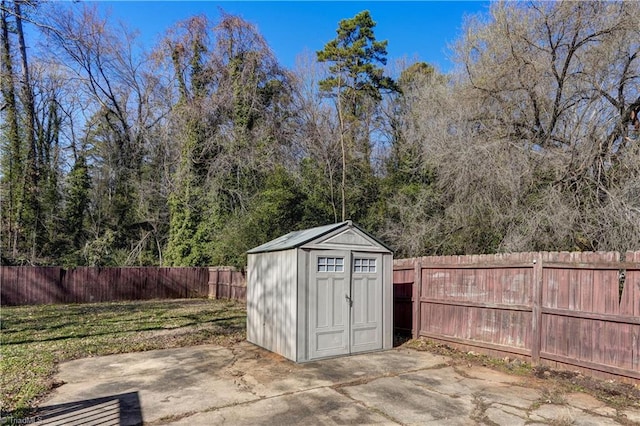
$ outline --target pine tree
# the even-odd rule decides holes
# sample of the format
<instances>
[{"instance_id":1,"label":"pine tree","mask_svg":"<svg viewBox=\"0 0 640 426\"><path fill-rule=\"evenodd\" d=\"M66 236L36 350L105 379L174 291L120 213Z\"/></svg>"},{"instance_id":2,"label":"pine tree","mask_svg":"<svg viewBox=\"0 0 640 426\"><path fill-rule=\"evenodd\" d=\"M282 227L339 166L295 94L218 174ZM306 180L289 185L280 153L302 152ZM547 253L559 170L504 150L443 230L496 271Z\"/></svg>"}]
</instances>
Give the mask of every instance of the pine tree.
<instances>
[{"instance_id":1,"label":"pine tree","mask_svg":"<svg viewBox=\"0 0 640 426\"><path fill-rule=\"evenodd\" d=\"M323 50L317 52L318 61L330 63L330 76L319 82L320 89L334 100L339 121L342 164L341 191L342 200L341 213L342 220L352 216L357 210L357 206L370 203L375 191L371 185L374 180L371 165L371 147L370 132L375 110L381 99L383 91L397 91L396 83L390 78L385 76L382 66L386 64L386 52L387 41L377 41L373 30L376 25L368 11L362 11L352 18L341 20L337 32L337 37L326 44ZM351 197L350 206L347 205L348 191Z\"/></svg>"}]
</instances>

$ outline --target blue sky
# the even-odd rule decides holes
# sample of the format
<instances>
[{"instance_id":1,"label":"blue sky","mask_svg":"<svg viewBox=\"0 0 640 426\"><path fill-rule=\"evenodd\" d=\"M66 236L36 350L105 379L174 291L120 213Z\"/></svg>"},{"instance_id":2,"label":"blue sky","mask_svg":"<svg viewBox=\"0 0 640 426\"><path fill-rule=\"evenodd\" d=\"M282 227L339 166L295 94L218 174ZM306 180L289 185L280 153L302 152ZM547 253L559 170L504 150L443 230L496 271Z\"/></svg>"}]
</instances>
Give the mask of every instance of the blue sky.
<instances>
[{"instance_id":1,"label":"blue sky","mask_svg":"<svg viewBox=\"0 0 640 426\"><path fill-rule=\"evenodd\" d=\"M216 22L221 7L228 13L237 14L256 25L275 53L282 65L291 68L295 65L295 57L306 50L314 52L323 48L324 44L335 37L335 31L341 19L352 17L362 10L369 10L377 24L375 31L378 40L388 40L388 58L390 63L395 59L406 56L410 59L416 57L435 66L445 73L453 66L448 59L447 45L456 40L461 33L464 15L488 11L489 2L473 1L421 1L403 2L397 1L359 2L325 1L321 2L301 1L272 2L268 1L253 2L243 1L94 1L87 4L97 4L101 10L110 12L111 18L124 23L130 28L140 31L140 41L147 46L153 45L172 24L195 14L205 14Z\"/></svg>"}]
</instances>

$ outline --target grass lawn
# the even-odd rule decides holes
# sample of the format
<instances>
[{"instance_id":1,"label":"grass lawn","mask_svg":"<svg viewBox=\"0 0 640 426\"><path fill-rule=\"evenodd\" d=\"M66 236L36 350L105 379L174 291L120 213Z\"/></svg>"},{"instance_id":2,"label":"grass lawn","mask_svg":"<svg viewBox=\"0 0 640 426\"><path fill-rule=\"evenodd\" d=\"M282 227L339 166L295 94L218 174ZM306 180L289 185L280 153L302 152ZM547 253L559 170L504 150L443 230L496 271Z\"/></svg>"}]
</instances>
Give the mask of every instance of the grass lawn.
<instances>
[{"instance_id":1,"label":"grass lawn","mask_svg":"<svg viewBox=\"0 0 640 426\"><path fill-rule=\"evenodd\" d=\"M226 300L182 299L172 300L98 303L94 304L51 305L12 307L2 307L0 329L0 385L2 413L24 413L37 404L39 398L57 386L53 379L59 362L93 356L187 346L209 343L228 345L245 339L246 312L244 303Z\"/></svg>"}]
</instances>

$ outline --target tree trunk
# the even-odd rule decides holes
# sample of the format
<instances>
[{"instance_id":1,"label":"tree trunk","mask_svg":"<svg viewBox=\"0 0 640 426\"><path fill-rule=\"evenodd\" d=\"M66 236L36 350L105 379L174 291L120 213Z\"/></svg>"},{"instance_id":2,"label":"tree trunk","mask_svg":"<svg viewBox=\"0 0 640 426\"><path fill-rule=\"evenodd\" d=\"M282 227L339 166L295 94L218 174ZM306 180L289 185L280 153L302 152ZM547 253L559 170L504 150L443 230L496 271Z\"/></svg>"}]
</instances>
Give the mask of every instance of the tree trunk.
<instances>
[{"instance_id":1,"label":"tree trunk","mask_svg":"<svg viewBox=\"0 0 640 426\"><path fill-rule=\"evenodd\" d=\"M7 174L6 180L8 185L8 208L2 210L8 227L8 242L7 251L15 258L17 254L18 227L17 220L17 210L19 190L19 184L22 174L21 145L18 130L18 118L12 59L10 52L10 44L8 26L8 15L5 1L3 0L0 13L1 61L0 88L3 98L2 110L6 110L6 120L7 130L5 134L8 146L2 148L7 150L6 157L8 164L2 164Z\"/></svg>"},{"instance_id":2,"label":"tree trunk","mask_svg":"<svg viewBox=\"0 0 640 426\"><path fill-rule=\"evenodd\" d=\"M39 174L37 160L35 129L35 112L33 91L31 86L25 41L22 23L22 14L20 5L21 1L15 0L14 7L16 26L16 31L18 39L18 48L20 53L22 80L22 101L25 115L24 122L25 128L24 133L28 149L27 156L27 168L24 174L25 178L24 182L23 199L19 216L26 215L25 225L31 233L31 261L35 261L37 242L37 238L39 222L39 200L38 202Z\"/></svg>"},{"instance_id":3,"label":"tree trunk","mask_svg":"<svg viewBox=\"0 0 640 426\"><path fill-rule=\"evenodd\" d=\"M344 133L345 133L344 126L344 121L342 111L341 95L341 90L342 84L341 77L339 74L338 81L337 106L338 117L339 119L339 125L342 161L342 170L341 193L341 220L344 221L346 220L346 151Z\"/></svg>"}]
</instances>

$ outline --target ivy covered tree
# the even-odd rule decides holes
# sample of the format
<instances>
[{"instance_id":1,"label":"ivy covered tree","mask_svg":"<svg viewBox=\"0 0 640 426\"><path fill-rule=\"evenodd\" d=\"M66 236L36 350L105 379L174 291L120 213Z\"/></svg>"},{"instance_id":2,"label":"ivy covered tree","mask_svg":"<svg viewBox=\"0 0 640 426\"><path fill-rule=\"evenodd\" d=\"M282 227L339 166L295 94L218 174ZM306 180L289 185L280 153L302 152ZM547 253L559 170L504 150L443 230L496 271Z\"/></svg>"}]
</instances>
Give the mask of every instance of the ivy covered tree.
<instances>
[{"instance_id":1,"label":"ivy covered tree","mask_svg":"<svg viewBox=\"0 0 640 426\"><path fill-rule=\"evenodd\" d=\"M23 156L24 148L21 140L19 107L17 92L17 79L12 50L12 44L10 28L14 24L10 19L9 6L7 1L3 0L0 9L0 50L1 54L0 67L0 91L2 95L2 137L2 190L3 206L1 213L3 236L4 241L2 248L5 255L17 258L19 250L18 243L22 225L19 219L19 211L22 199L22 185L24 166Z\"/></svg>"},{"instance_id":2,"label":"ivy covered tree","mask_svg":"<svg viewBox=\"0 0 640 426\"><path fill-rule=\"evenodd\" d=\"M174 189L170 194L168 200L170 218L168 243L165 254L165 260L168 264L181 266L205 264L210 260L206 252L206 246L198 238L198 229L206 214L206 178L208 174L206 148L208 133L205 125L208 94L211 71L208 58L211 48L208 32L210 24L205 16L195 16L179 23L170 31L164 43L163 49L169 53L174 79L178 85L177 102L173 107L170 115L179 149L179 160L172 178Z\"/></svg>"},{"instance_id":3,"label":"ivy covered tree","mask_svg":"<svg viewBox=\"0 0 640 426\"><path fill-rule=\"evenodd\" d=\"M287 154L284 148L288 140L283 135L287 111L289 78L254 25L236 16L223 13L219 22L215 26L204 17L195 17L181 23L172 31L165 44L170 53L172 69L177 83L177 102L170 115L171 132L178 144L176 167L172 177L172 191L169 198L170 226L165 260L168 264L184 266L210 264L238 264L238 258L244 260L244 252L257 243L240 238L238 233L251 222L246 219L276 166ZM260 235L254 228L252 235Z\"/></svg>"},{"instance_id":4,"label":"ivy covered tree","mask_svg":"<svg viewBox=\"0 0 640 426\"><path fill-rule=\"evenodd\" d=\"M56 214L61 204L60 184L61 160L59 143L62 123L62 101L60 93L64 84L56 77L56 71L49 68L31 52L26 26L30 23L39 21L40 3L4 0L0 4L0 110L0 124L2 164L0 199L4 200L0 216L3 230L2 251L20 263L41 263L49 261L52 253L55 257L58 248L50 242L59 234L60 219Z\"/></svg>"}]
</instances>

